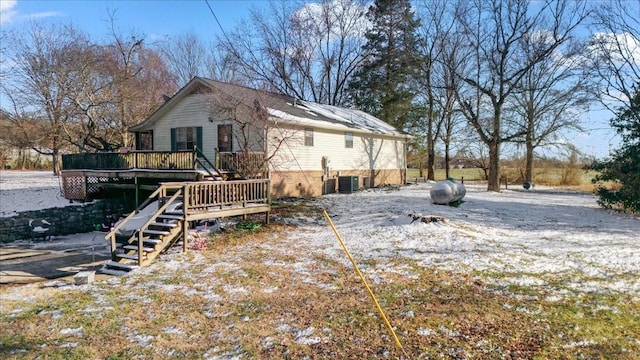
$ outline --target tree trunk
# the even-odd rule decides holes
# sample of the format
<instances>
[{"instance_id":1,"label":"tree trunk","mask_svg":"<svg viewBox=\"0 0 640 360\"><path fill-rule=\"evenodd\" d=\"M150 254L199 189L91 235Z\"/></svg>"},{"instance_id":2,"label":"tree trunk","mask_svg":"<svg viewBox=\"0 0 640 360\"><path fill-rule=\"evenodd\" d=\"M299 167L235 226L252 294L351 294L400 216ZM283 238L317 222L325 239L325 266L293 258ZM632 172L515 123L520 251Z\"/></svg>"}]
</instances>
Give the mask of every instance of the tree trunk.
<instances>
[{"instance_id":1,"label":"tree trunk","mask_svg":"<svg viewBox=\"0 0 640 360\"><path fill-rule=\"evenodd\" d=\"M524 181L532 183L533 181L533 169L534 153L534 149L532 141L529 139L527 139L526 144L526 152L525 156L526 160L525 167L525 172Z\"/></svg>"},{"instance_id":2,"label":"tree trunk","mask_svg":"<svg viewBox=\"0 0 640 360\"><path fill-rule=\"evenodd\" d=\"M435 176L434 171L434 164L435 160L433 134L433 119L431 107L431 102L430 105L430 109L427 116L428 117L427 124L427 179L434 180Z\"/></svg>"},{"instance_id":3,"label":"tree trunk","mask_svg":"<svg viewBox=\"0 0 640 360\"><path fill-rule=\"evenodd\" d=\"M435 169L434 171L435 165L435 154L432 148L431 150L430 148L428 155L428 160L427 169L428 167L427 178L430 180L435 180ZM431 142L431 147L433 148L433 142Z\"/></svg>"},{"instance_id":4,"label":"tree trunk","mask_svg":"<svg viewBox=\"0 0 640 360\"><path fill-rule=\"evenodd\" d=\"M445 177L448 179L450 176L450 153L449 155L450 147L450 141L448 137L447 140L445 143L445 155L444 153L445 161Z\"/></svg>"},{"instance_id":5,"label":"tree trunk","mask_svg":"<svg viewBox=\"0 0 640 360\"><path fill-rule=\"evenodd\" d=\"M487 191L494 191L499 192L500 190L499 151L500 144L496 137L488 144L489 148L489 163L488 186Z\"/></svg>"},{"instance_id":6,"label":"tree trunk","mask_svg":"<svg viewBox=\"0 0 640 360\"><path fill-rule=\"evenodd\" d=\"M57 149L53 149L52 154L52 160L53 174L56 175L60 175L62 166L61 161L61 156L58 150Z\"/></svg>"}]
</instances>

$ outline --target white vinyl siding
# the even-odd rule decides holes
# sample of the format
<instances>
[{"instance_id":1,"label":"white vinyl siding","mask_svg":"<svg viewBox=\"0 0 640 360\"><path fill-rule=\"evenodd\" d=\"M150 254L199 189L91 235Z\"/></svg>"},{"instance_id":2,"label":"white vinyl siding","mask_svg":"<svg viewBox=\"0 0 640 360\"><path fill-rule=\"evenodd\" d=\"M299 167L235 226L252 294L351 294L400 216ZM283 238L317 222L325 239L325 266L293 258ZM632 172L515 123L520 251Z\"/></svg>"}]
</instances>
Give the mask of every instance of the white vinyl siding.
<instances>
[{"instance_id":1,"label":"white vinyl siding","mask_svg":"<svg viewBox=\"0 0 640 360\"><path fill-rule=\"evenodd\" d=\"M330 161L330 171L366 170L375 169L401 169L405 168L404 157L404 138L400 137L359 132L355 128L352 132L353 148L345 148L345 129L328 130L320 127L313 127L313 146L305 146L305 128L311 128L303 125L296 127L280 123L276 126L271 125L267 137L269 144L266 155L271 156L277 147L277 153L271 162L271 170L294 171L322 171L322 157L326 156ZM206 157L213 161L217 142L217 124L232 124L230 120L213 119L213 122L208 121L211 113L206 102L206 95L193 94L185 97L158 119L153 128L154 151L171 151L171 128L192 127L202 127L202 150ZM262 129L255 128L249 133L251 151L262 151ZM240 127L233 125L234 131ZM286 142L280 142L284 137Z\"/></svg>"},{"instance_id":2,"label":"white vinyl siding","mask_svg":"<svg viewBox=\"0 0 640 360\"><path fill-rule=\"evenodd\" d=\"M202 127L202 137L203 143L201 151L209 160L213 161L215 154L215 143L217 140L217 128L216 123L210 123L209 120L210 113L203 98L205 95L188 95L173 107L156 122L154 128L154 150L159 151L171 151L171 128L177 128Z\"/></svg>"},{"instance_id":3,"label":"white vinyl siding","mask_svg":"<svg viewBox=\"0 0 640 360\"><path fill-rule=\"evenodd\" d=\"M294 131L288 133L287 141L281 146L274 158L272 170L286 170L290 171L303 170L322 170L322 157L326 156L330 161L330 170L370 170L372 166L375 169L404 169L404 141L396 137L373 135L353 132L353 148L345 148L345 137L344 132L326 130L315 128L314 135L314 147L304 146L305 133L303 127ZM278 132L272 129L270 133L270 139L277 138ZM276 142L270 142L270 152L274 149Z\"/></svg>"}]
</instances>

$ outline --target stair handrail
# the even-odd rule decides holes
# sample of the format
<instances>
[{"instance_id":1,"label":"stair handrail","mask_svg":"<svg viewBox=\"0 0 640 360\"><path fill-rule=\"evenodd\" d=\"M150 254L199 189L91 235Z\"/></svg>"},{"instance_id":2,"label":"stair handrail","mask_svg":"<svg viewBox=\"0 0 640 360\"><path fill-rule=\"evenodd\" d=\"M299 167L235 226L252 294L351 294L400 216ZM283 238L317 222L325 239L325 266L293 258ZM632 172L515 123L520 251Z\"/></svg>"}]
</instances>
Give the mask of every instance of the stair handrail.
<instances>
[{"instance_id":1,"label":"stair handrail","mask_svg":"<svg viewBox=\"0 0 640 360\"><path fill-rule=\"evenodd\" d=\"M163 206L159 207L157 211L152 215L149 218L138 230L137 235L138 239L138 265L142 267L143 241L143 231L148 228L149 225L156 220L157 216L163 213L166 208L176 200L183 192L181 187L178 191L167 200ZM135 234L128 240L131 240L136 234ZM183 206L183 213L184 211L184 204Z\"/></svg>"},{"instance_id":2,"label":"stair handrail","mask_svg":"<svg viewBox=\"0 0 640 360\"><path fill-rule=\"evenodd\" d=\"M213 178L217 177L216 176L216 175L211 172L205 165L202 161L203 158L205 162L208 165L219 174L217 176L221 176L221 172L215 166L200 150L197 146L194 146L194 166L195 168L196 163L201 165L204 170Z\"/></svg>"},{"instance_id":3,"label":"stair handrail","mask_svg":"<svg viewBox=\"0 0 640 360\"><path fill-rule=\"evenodd\" d=\"M152 202L154 198L158 196L161 192L165 191L164 185L162 185L152 193L146 200L127 216L115 226L111 228L109 232L105 235L105 239L111 242L111 248L112 260L115 261L115 257L116 241L115 234L127 221L138 213Z\"/></svg>"}]
</instances>

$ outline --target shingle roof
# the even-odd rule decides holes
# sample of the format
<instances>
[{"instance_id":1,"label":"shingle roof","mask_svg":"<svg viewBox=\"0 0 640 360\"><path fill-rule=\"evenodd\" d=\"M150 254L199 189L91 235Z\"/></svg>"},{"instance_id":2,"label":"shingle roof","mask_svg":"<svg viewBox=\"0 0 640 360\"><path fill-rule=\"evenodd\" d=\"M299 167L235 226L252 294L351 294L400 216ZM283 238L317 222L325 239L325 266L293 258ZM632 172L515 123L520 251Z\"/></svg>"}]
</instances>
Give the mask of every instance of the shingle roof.
<instances>
[{"instance_id":1,"label":"shingle roof","mask_svg":"<svg viewBox=\"0 0 640 360\"><path fill-rule=\"evenodd\" d=\"M382 134L394 136L408 136L390 125L377 118L359 110L351 109L299 100L289 96L246 87L204 78L196 77L181 89L144 122L129 129L133 131L138 131L153 125L157 119L182 98L196 92L203 86L210 91L219 93L223 101L235 101L243 105L245 109L254 109L256 103L266 110L270 120L276 122L282 122L302 126L348 130Z\"/></svg>"}]
</instances>

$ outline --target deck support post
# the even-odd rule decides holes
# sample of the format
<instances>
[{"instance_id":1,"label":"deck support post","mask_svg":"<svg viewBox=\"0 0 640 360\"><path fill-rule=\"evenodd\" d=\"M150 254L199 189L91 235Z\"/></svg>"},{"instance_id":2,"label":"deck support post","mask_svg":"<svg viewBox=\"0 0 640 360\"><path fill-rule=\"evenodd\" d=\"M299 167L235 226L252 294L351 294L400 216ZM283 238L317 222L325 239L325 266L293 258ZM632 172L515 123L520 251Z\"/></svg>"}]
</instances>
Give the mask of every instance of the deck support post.
<instances>
[{"instance_id":1,"label":"deck support post","mask_svg":"<svg viewBox=\"0 0 640 360\"><path fill-rule=\"evenodd\" d=\"M183 225L182 229L183 233L182 235L183 239L183 252L186 252L188 247L187 245L188 241L188 234L189 226L189 222L185 220L183 220Z\"/></svg>"},{"instance_id":2,"label":"deck support post","mask_svg":"<svg viewBox=\"0 0 640 360\"><path fill-rule=\"evenodd\" d=\"M135 189L135 201L136 207L140 205L141 204L140 202L139 195L140 189L137 176L134 177Z\"/></svg>"}]
</instances>

